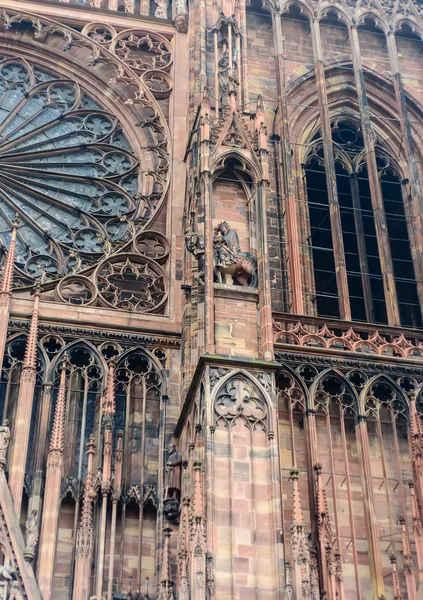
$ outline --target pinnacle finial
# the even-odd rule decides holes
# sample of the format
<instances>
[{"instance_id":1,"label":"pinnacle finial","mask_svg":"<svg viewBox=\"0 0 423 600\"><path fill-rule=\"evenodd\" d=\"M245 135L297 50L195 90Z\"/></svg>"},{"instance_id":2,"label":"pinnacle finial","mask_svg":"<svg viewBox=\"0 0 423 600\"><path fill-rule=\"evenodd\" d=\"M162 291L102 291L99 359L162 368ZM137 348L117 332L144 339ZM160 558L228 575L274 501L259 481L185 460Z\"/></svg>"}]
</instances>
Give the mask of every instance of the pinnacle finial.
<instances>
[{"instance_id":1,"label":"pinnacle finial","mask_svg":"<svg viewBox=\"0 0 423 600\"><path fill-rule=\"evenodd\" d=\"M61 366L60 382L55 412L50 448L50 452L63 452L64 437L65 417L66 380L66 367L63 369L63 362Z\"/></svg>"},{"instance_id":2,"label":"pinnacle finial","mask_svg":"<svg viewBox=\"0 0 423 600\"><path fill-rule=\"evenodd\" d=\"M28 335L23 366L27 368L31 368L35 370L36 366L37 351L38 329L38 325L39 315L38 311L40 294L38 287L34 295L34 307L31 319L30 327Z\"/></svg>"},{"instance_id":3,"label":"pinnacle finial","mask_svg":"<svg viewBox=\"0 0 423 600\"><path fill-rule=\"evenodd\" d=\"M18 222L15 216L15 219L12 223L12 229L11 238L8 251L6 256L0 289L0 293L10 295L12 290L14 270L15 255L16 247L16 241Z\"/></svg>"},{"instance_id":4,"label":"pinnacle finial","mask_svg":"<svg viewBox=\"0 0 423 600\"><path fill-rule=\"evenodd\" d=\"M113 356L109 361L109 371L108 375L107 384L106 397L104 403L104 415L111 416L115 414L116 409L115 402L114 379L114 372L116 361Z\"/></svg>"}]
</instances>

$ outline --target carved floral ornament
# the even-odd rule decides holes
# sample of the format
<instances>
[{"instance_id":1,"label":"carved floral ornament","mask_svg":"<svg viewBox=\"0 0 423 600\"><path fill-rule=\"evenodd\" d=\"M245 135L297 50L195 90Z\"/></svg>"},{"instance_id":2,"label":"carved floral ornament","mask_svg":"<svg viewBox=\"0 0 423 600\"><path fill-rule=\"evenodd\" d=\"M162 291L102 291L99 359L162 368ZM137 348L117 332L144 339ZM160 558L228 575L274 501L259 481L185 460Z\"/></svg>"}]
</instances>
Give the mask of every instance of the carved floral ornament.
<instances>
[{"instance_id":1,"label":"carved floral ornament","mask_svg":"<svg viewBox=\"0 0 423 600\"><path fill-rule=\"evenodd\" d=\"M15 286L29 286L38 278L49 288L60 282L55 294L60 300L82 304L93 303L96 297L104 305L150 312L164 305L166 276L161 266L168 254L168 244L160 233L146 231L166 198L169 181L168 129L164 118L143 77L146 73L153 74L159 97L165 93L158 74L162 73L165 80L172 61L171 46L165 38L121 32L112 39L108 47L87 25L84 35L48 20L42 22L31 15L3 13L0 20L8 31L7 38L8 54L0 52L0 242L7 248L10 240L12 220L17 212L19 222L17 236ZM101 76L110 91L122 97L119 109L131 113L137 127L134 146L117 116L109 111L77 81L65 78L46 66L44 57L37 63L29 59L12 57L15 32L23 36L31 49L18 54L33 56L32 39L43 42L48 53L57 53L57 37L63 36L69 60L76 56L80 67L94 70L94 77ZM139 293L131 296L126 288L121 293L113 288L112 271L120 271L118 278L128 279L130 271L140 284ZM135 254L123 269L122 259L113 258L120 250ZM21 24L25 20L24 35ZM84 291L74 294L77 288Z\"/></svg>"},{"instance_id":2,"label":"carved floral ornament","mask_svg":"<svg viewBox=\"0 0 423 600\"><path fill-rule=\"evenodd\" d=\"M249 378L239 373L224 383L222 387L218 392L215 401L215 422L223 421L227 425L233 425L238 418L243 418L246 424L250 427L255 428L259 426L266 428L268 417L268 408L265 400Z\"/></svg>"},{"instance_id":3,"label":"carved floral ornament","mask_svg":"<svg viewBox=\"0 0 423 600\"><path fill-rule=\"evenodd\" d=\"M173 63L173 54L170 40L159 34L137 29L124 30L118 33L111 25L100 23L90 23L84 27L82 33L108 50L139 75L145 85L157 99L168 98L172 90L172 80L169 74Z\"/></svg>"},{"instance_id":4,"label":"carved floral ornament","mask_svg":"<svg viewBox=\"0 0 423 600\"><path fill-rule=\"evenodd\" d=\"M325 324L322 326L306 323L300 321L285 323L279 320L275 320L273 326L275 344L302 346L351 352L357 352L372 355L405 357L406 358L423 358L423 339L419 339L418 335L414 336L409 335L405 336L401 331L396 334L384 334L375 330L365 338L360 336L360 331L350 327L341 326L332 329Z\"/></svg>"}]
</instances>

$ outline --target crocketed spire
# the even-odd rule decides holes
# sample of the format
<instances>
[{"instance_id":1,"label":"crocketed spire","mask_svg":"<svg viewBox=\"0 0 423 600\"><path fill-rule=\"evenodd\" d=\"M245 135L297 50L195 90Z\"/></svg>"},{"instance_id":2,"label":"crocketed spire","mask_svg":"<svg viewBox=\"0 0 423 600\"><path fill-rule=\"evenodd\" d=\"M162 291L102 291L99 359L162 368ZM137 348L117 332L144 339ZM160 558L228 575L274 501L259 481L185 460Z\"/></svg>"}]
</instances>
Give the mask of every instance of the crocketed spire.
<instances>
[{"instance_id":1,"label":"crocketed spire","mask_svg":"<svg viewBox=\"0 0 423 600\"><path fill-rule=\"evenodd\" d=\"M162 560L162 567L160 579L160 587L158 596L158 600L175 600L174 583L171 578L170 555L170 535L172 531L170 528L163 529L164 538L164 542Z\"/></svg>"},{"instance_id":2,"label":"crocketed spire","mask_svg":"<svg viewBox=\"0 0 423 600\"><path fill-rule=\"evenodd\" d=\"M11 238L8 251L6 256L0 288L0 296L5 294L10 295L12 290L13 281L14 267L16 244L17 229L19 224L18 217L16 214L14 221L12 223L12 229Z\"/></svg>"},{"instance_id":3,"label":"crocketed spire","mask_svg":"<svg viewBox=\"0 0 423 600\"><path fill-rule=\"evenodd\" d=\"M58 395L56 405L55 414L50 445L50 452L63 452L66 405L66 372L68 365L68 357L65 353L61 366L60 381Z\"/></svg>"},{"instance_id":4,"label":"crocketed spire","mask_svg":"<svg viewBox=\"0 0 423 600\"><path fill-rule=\"evenodd\" d=\"M40 294L40 288L41 287L37 286L34 296L34 305L26 347L24 360L23 363L23 369L27 368L33 369L35 372L36 367L37 347L38 331L38 327L39 313L38 311Z\"/></svg>"}]
</instances>

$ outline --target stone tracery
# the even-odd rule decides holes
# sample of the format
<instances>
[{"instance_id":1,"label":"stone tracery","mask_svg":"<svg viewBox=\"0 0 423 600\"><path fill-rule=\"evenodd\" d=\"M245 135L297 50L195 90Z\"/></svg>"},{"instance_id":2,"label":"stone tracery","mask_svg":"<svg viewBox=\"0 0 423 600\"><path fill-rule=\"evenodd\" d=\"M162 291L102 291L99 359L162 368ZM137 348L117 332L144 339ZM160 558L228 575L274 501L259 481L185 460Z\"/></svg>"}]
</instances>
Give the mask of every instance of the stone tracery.
<instances>
[{"instance_id":1,"label":"stone tracery","mask_svg":"<svg viewBox=\"0 0 423 600\"><path fill-rule=\"evenodd\" d=\"M123 100L132 112L138 113L143 140L141 151L134 150L116 115L106 109L77 81L65 78L53 69L38 65L30 58L17 58L4 54L0 64L0 78L3 101L0 133L2 137L0 167L2 172L1 203L1 235L3 245L8 246L13 216L17 212L21 222L17 233L15 286L29 286L37 279L50 287L64 276L70 278L57 286L56 298L73 303L88 304L98 302L97 281L87 278L95 264L122 248L125 241L129 243L153 220L165 199L169 180L168 131L155 97L166 98L172 90L168 72L172 62L171 46L163 36L137 31L137 35L87 25L82 34L47 21L41 22L27 15L33 26L33 34L47 45L54 35L62 34L67 43L62 49L70 52L77 47L91 48L91 69L100 61L109 67L109 85L117 87L120 93L133 82L139 90L131 99L125 91ZM160 295L158 302L149 301L147 309L156 308L166 296L163 289L165 276L155 262L149 279L155 282L155 292L148 287L148 297ZM17 33L26 15L2 12L5 28ZM136 254L143 254L143 244L135 244ZM148 257L143 263L144 270L150 270Z\"/></svg>"},{"instance_id":2,"label":"stone tracery","mask_svg":"<svg viewBox=\"0 0 423 600\"><path fill-rule=\"evenodd\" d=\"M1 231L4 245L8 243L12 216L17 213L22 223L18 230L16 260L22 272L22 283L44 275L45 280L56 279L64 275L84 269L105 253L108 242L108 228L110 220L118 216L128 215L145 223L148 208L137 197L137 175L138 163L116 118L105 111L84 92L77 83L61 79L22 60L4 59L0 66L0 82L3 95L0 157L1 185Z\"/></svg>"}]
</instances>

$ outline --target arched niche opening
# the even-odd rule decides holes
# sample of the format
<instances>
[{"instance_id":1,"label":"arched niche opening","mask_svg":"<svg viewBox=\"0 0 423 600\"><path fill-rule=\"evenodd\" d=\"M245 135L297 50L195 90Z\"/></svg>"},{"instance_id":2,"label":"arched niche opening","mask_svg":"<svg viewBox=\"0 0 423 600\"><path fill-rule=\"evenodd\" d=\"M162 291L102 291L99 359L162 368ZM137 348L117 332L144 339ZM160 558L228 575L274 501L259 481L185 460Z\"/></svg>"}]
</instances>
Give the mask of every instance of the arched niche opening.
<instances>
[{"instance_id":1,"label":"arched niche opening","mask_svg":"<svg viewBox=\"0 0 423 600\"><path fill-rule=\"evenodd\" d=\"M69 558L73 556L75 536L75 512L76 506L75 499L68 495L62 499L60 507L58 523L58 529L53 583L53 596L59 600L69 600L72 596L72 586L74 563Z\"/></svg>"},{"instance_id":2,"label":"arched niche opening","mask_svg":"<svg viewBox=\"0 0 423 600\"><path fill-rule=\"evenodd\" d=\"M387 30L387 24L380 22L378 18L372 14L366 14L360 22L358 28L358 35L360 46L360 52L363 59L367 59L377 61L378 68L389 70L390 66L388 48L386 41L386 35L384 28Z\"/></svg>"},{"instance_id":3,"label":"arched niche opening","mask_svg":"<svg viewBox=\"0 0 423 600\"><path fill-rule=\"evenodd\" d=\"M215 482L212 490L213 506L208 508L214 516L215 540L214 544L216 597L226 597L231 585L237 597L245 587L252 589L258 588L269 598L275 597L272 569L276 550L269 516L272 512L271 459L270 441L268 436L270 419L270 402L250 377L242 372L236 372L217 386L213 396L214 453L209 457L210 467L215 474ZM247 575L244 584L239 577L241 571ZM231 562L235 565L234 569L227 569Z\"/></svg>"},{"instance_id":4,"label":"arched niche opening","mask_svg":"<svg viewBox=\"0 0 423 600\"><path fill-rule=\"evenodd\" d=\"M363 389L362 396L363 409L366 416L366 427L369 443L369 459L375 514L380 542L380 555L378 559L381 563L387 594L393 594L392 579L388 576L392 571L390 553L396 557L398 574L402 595L408 597L406 574L407 568L406 563L409 558L413 564L417 565L415 538L413 534L411 512L411 490L408 483L413 481L413 473L409 424L409 409L404 389L408 389L406 376L399 380L400 385L386 377L377 377L369 382ZM406 556L408 552L404 545L404 534L409 537L411 556Z\"/></svg>"},{"instance_id":5,"label":"arched niche opening","mask_svg":"<svg viewBox=\"0 0 423 600\"><path fill-rule=\"evenodd\" d=\"M121 586L122 590L135 592L138 578L138 557L139 535L140 508L138 503L134 501L130 501L125 505L125 509L122 518L122 538L125 551L122 555L121 580Z\"/></svg>"},{"instance_id":6,"label":"arched niche opening","mask_svg":"<svg viewBox=\"0 0 423 600\"><path fill-rule=\"evenodd\" d=\"M115 388L116 400L116 412L115 431L124 430L123 483L124 489L132 484L157 485L159 461L160 405L162 378L156 370L155 365L150 357L140 351L134 351L121 358L116 366Z\"/></svg>"},{"instance_id":7,"label":"arched niche opening","mask_svg":"<svg viewBox=\"0 0 423 600\"><path fill-rule=\"evenodd\" d=\"M273 50L274 44L272 21L272 15L263 8L263 3L259 0L252 0L246 4L246 39L244 43L244 48L248 48L248 69L249 73L248 84L248 97L245 98L244 102L255 102L259 94L268 99L273 99L277 100L275 62Z\"/></svg>"},{"instance_id":8,"label":"arched niche opening","mask_svg":"<svg viewBox=\"0 0 423 600\"><path fill-rule=\"evenodd\" d=\"M11 434L10 443L7 455L7 463L10 467L10 462L16 441L14 435L16 413L19 394L21 373L25 355L26 345L26 338L19 336L14 338L7 343L2 367L0 383L0 415L2 415L2 421L6 418L9 422L9 426ZM36 376L30 426L27 458L26 465L26 474L30 473L35 460L36 432L40 408L40 399L42 395L42 386L45 368L44 363L41 357L41 352L37 351L37 355Z\"/></svg>"},{"instance_id":9,"label":"arched niche opening","mask_svg":"<svg viewBox=\"0 0 423 600\"><path fill-rule=\"evenodd\" d=\"M319 23L320 25L320 33L322 53L326 60L332 60L338 56L350 53L350 45L349 34L346 16L342 12L329 7L321 16Z\"/></svg>"},{"instance_id":10,"label":"arched niche opening","mask_svg":"<svg viewBox=\"0 0 423 600\"><path fill-rule=\"evenodd\" d=\"M85 479L87 467L87 459L86 448L91 434L95 434L95 439L99 439L100 416L102 392L103 372L96 355L86 344L77 344L68 349L68 364L66 394L66 408L63 463L64 476L74 478L80 481ZM50 421L49 438L52 430L59 388L60 376L60 367L61 361L58 361L54 376L52 407L50 415Z\"/></svg>"},{"instance_id":11,"label":"arched niche opening","mask_svg":"<svg viewBox=\"0 0 423 600\"><path fill-rule=\"evenodd\" d=\"M423 94L419 87L423 81L423 75L421 71L421 57L423 50L423 41L421 31L416 30L415 25L409 22L403 22L395 32L395 39L400 73L404 83L412 79L416 84L413 88L413 98L422 104L423 98Z\"/></svg>"},{"instance_id":12,"label":"arched niche opening","mask_svg":"<svg viewBox=\"0 0 423 600\"><path fill-rule=\"evenodd\" d=\"M157 508L150 498L145 504L143 510L143 526L142 549L142 560L141 583L144 588L146 583L150 581L151 589L154 589L156 577L156 559L157 537Z\"/></svg>"},{"instance_id":13,"label":"arched niche opening","mask_svg":"<svg viewBox=\"0 0 423 600\"><path fill-rule=\"evenodd\" d=\"M354 600L371 589L371 574L367 559L369 552L366 509L362 484L363 466L360 460L361 447L357 429L359 408L356 394L350 380L335 372L327 372L313 386L311 402L315 411L316 443L318 462L321 466L321 475L328 505L328 515L333 537L333 557L338 556L339 564L342 571L346 598ZM350 378L355 382L360 382L359 373L351 373Z\"/></svg>"},{"instance_id":14,"label":"arched niche opening","mask_svg":"<svg viewBox=\"0 0 423 600\"><path fill-rule=\"evenodd\" d=\"M231 156L225 160L223 167L215 174L212 187L212 215L214 229L225 220L231 228L235 230L238 236L240 249L243 252L250 252L254 253L255 243L254 209L256 200L256 191L251 177L240 160ZM234 143L238 143L236 134L234 134Z\"/></svg>"}]
</instances>

